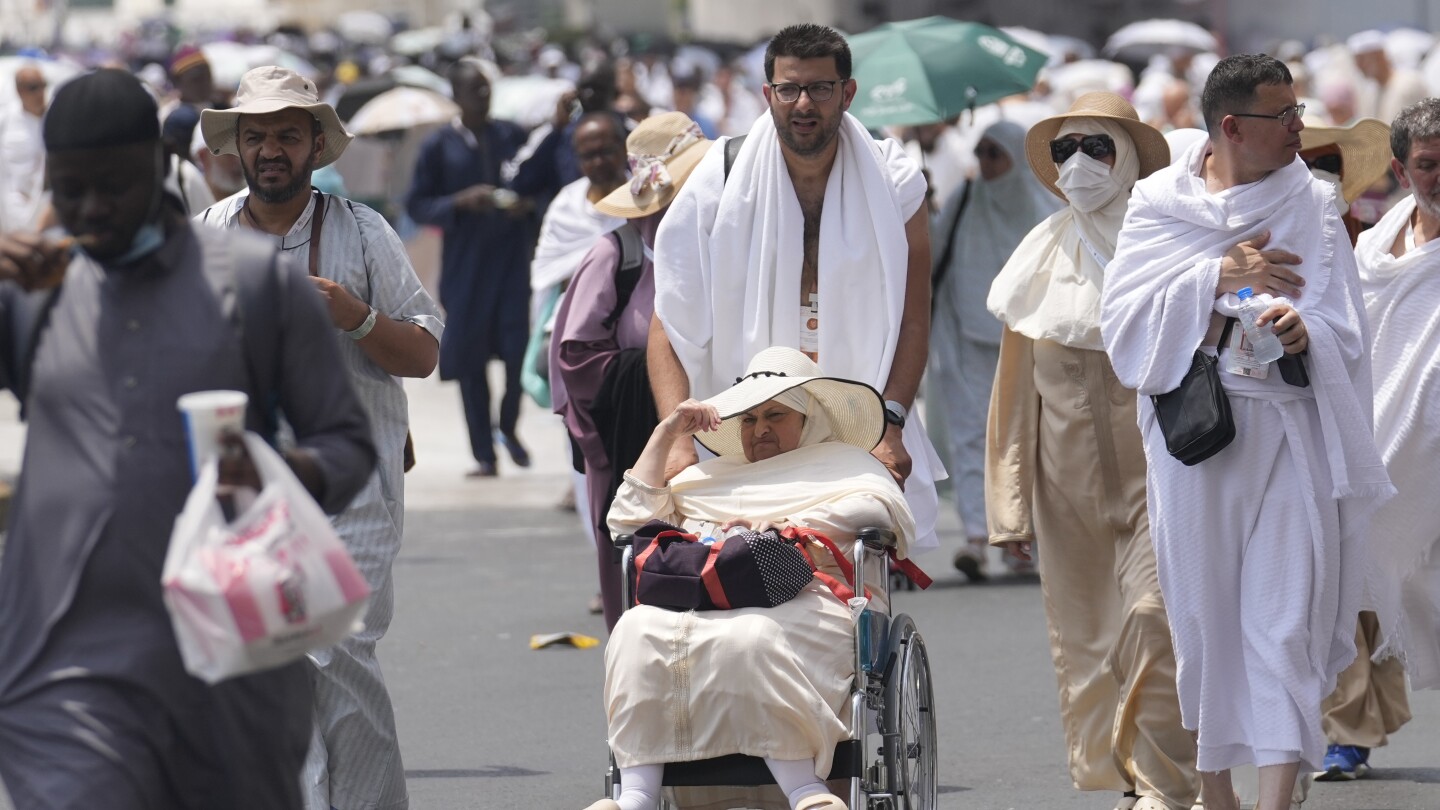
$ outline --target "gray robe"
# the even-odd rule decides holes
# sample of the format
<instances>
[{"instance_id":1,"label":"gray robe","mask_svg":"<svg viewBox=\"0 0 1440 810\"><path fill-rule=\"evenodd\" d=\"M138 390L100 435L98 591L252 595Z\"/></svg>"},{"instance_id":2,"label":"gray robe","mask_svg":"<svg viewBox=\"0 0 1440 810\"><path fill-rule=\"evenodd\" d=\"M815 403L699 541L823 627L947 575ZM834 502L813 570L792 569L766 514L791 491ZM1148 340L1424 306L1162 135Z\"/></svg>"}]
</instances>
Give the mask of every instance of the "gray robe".
<instances>
[{"instance_id":1,"label":"gray robe","mask_svg":"<svg viewBox=\"0 0 1440 810\"><path fill-rule=\"evenodd\" d=\"M297 775L309 733L309 685L299 664L209 687L185 673L161 596L160 577L172 525L192 485L177 397L196 390L235 389L251 393L250 428L263 429L272 402L292 427L299 447L313 450L325 475L322 508L340 511L368 479L376 458L367 423L338 354L329 317L304 272L247 236L194 227L172 219L164 247L132 267L110 271L81 256L71 262L60 294L37 344L26 393L29 432L0 579L0 771L18 806L282 807L298 806ZM0 379L14 382L24 360L17 346L36 301L10 285L0 287ZM204 267L230 256L244 324L244 347Z\"/></svg>"}]
</instances>

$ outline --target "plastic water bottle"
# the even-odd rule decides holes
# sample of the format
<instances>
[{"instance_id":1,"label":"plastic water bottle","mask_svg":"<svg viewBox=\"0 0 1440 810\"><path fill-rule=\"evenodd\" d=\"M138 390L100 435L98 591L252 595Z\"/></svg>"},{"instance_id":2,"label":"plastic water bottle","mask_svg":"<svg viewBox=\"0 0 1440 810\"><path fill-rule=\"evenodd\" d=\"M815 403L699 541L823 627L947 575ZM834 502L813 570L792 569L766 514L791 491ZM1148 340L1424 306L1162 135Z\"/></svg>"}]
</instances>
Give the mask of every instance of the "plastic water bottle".
<instances>
[{"instance_id":1,"label":"plastic water bottle","mask_svg":"<svg viewBox=\"0 0 1440 810\"><path fill-rule=\"evenodd\" d=\"M1247 287L1239 290L1236 295L1240 299L1239 310L1239 320L1250 346L1255 361L1262 364L1269 363L1281 358L1284 353L1284 348L1279 339L1274 333L1271 324L1257 326L1256 321L1267 308L1258 300L1254 298L1252 289Z\"/></svg>"}]
</instances>

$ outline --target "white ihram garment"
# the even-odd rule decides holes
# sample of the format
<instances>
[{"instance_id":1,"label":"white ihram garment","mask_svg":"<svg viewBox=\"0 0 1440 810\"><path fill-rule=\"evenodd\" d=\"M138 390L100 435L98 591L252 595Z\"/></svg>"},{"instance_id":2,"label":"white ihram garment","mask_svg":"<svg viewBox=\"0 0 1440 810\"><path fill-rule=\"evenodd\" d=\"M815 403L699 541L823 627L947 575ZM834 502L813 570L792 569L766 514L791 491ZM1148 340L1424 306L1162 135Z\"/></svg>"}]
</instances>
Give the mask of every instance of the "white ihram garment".
<instances>
[{"instance_id":1,"label":"white ihram garment","mask_svg":"<svg viewBox=\"0 0 1440 810\"><path fill-rule=\"evenodd\" d=\"M531 266L531 287L537 292L568 281L578 269L581 261L600 237L623 224L626 220L601 213L588 198L591 182L583 177L561 188L546 210Z\"/></svg>"},{"instance_id":2,"label":"white ihram garment","mask_svg":"<svg viewBox=\"0 0 1440 810\"><path fill-rule=\"evenodd\" d=\"M1208 145L1199 143L1181 160L1137 184L1102 295L1102 333L1118 377L1141 394L1139 416L1148 464L1148 503L1162 589L1169 613L1179 672L1177 682L1184 726L1198 732L1201 771L1301 761L1304 768L1318 769L1325 750L1320 704L1355 655L1354 630L1366 580L1365 530L1372 507L1393 493L1370 431L1371 384L1365 323L1353 258L1328 185L1314 180L1300 160L1255 182L1211 196L1197 174ZM1305 359L1312 385L1303 389L1286 384L1273 364L1265 381L1221 373L1233 409L1237 435L1232 445L1197 466L1186 467L1168 454L1148 396L1177 388L1216 311L1230 303L1214 296L1223 252L1268 229L1271 249L1291 250L1304 258L1297 270L1307 282L1295 306L1307 326L1311 346Z\"/></svg>"},{"instance_id":3,"label":"white ihram garment","mask_svg":"<svg viewBox=\"0 0 1440 810\"><path fill-rule=\"evenodd\" d=\"M1414 689L1440 688L1440 554L1440 528L1435 519L1435 482L1440 479L1440 241L1431 241L1409 250L1397 259L1390 250L1416 210L1414 197L1405 197L1373 228L1361 234L1356 249L1362 291L1371 328L1376 440L1398 494L1377 511L1371 524L1372 591L1384 641L1373 657L1401 656Z\"/></svg>"},{"instance_id":4,"label":"white ihram garment","mask_svg":"<svg viewBox=\"0 0 1440 810\"><path fill-rule=\"evenodd\" d=\"M690 382L690 395L703 400L732 386L755 354L772 346L800 347L800 281L803 258L804 219L770 113L757 119L735 161L727 183L723 172L724 139L701 160L667 211L656 240L656 311ZM827 184L819 237L819 365L827 376L858 380L884 391L899 337L908 271L906 223L923 202L926 181L896 141L876 142L856 119L846 113L838 135L840 146ZM915 551L939 546L934 531L938 502L933 483L946 476L918 418L911 418L904 429L905 445L914 462L905 492L918 527Z\"/></svg>"}]
</instances>

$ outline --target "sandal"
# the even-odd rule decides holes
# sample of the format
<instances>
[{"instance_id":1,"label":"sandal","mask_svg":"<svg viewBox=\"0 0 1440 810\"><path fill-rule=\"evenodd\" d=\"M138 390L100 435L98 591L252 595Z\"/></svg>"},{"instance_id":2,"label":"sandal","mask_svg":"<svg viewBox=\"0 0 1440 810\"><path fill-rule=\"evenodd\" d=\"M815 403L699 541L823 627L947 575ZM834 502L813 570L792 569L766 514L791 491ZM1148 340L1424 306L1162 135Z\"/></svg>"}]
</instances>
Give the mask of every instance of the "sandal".
<instances>
[{"instance_id":1,"label":"sandal","mask_svg":"<svg viewBox=\"0 0 1440 810\"><path fill-rule=\"evenodd\" d=\"M800 801L796 806L795 810L848 810L847 806L841 798L829 793L811 795Z\"/></svg>"}]
</instances>

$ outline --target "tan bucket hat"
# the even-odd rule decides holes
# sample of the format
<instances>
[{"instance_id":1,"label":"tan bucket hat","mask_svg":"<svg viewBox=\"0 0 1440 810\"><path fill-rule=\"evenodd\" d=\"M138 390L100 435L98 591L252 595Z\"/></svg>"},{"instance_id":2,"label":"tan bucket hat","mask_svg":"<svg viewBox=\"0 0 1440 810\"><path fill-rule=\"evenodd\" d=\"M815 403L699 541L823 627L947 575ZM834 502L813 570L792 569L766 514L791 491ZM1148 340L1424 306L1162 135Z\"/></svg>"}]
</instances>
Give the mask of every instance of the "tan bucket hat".
<instances>
[{"instance_id":1,"label":"tan bucket hat","mask_svg":"<svg viewBox=\"0 0 1440 810\"><path fill-rule=\"evenodd\" d=\"M1392 154L1389 141L1391 130L1389 125L1375 118L1362 118L1346 126L1324 126L1307 124L1301 132L1302 152L1334 144L1341 152L1342 171L1341 178L1342 194L1347 203L1352 203L1372 185L1383 177L1389 168Z\"/></svg>"},{"instance_id":2,"label":"tan bucket hat","mask_svg":"<svg viewBox=\"0 0 1440 810\"><path fill-rule=\"evenodd\" d=\"M316 159L315 168L326 166L337 160L353 139L353 135L345 130L333 107L320 101L315 83L288 68L262 65L243 74L235 97L236 105L228 110L202 110L200 124L205 143L213 154L238 155L236 132L238 116L267 114L290 108L305 109L320 121L325 138L325 148Z\"/></svg>"},{"instance_id":3,"label":"tan bucket hat","mask_svg":"<svg viewBox=\"0 0 1440 810\"><path fill-rule=\"evenodd\" d=\"M771 347L756 354L734 386L705 401L717 409L722 420L718 431L697 433L695 438L716 455L743 455L740 419L733 418L794 388L802 387L827 414L834 439L871 451L879 442L885 433L884 403L880 393L865 383L823 376L817 364L799 350L788 347Z\"/></svg>"},{"instance_id":4,"label":"tan bucket hat","mask_svg":"<svg viewBox=\"0 0 1440 810\"><path fill-rule=\"evenodd\" d=\"M1049 143L1061 134L1061 127L1066 119L1081 117L1111 120L1123 128L1130 136L1136 148L1139 162L1139 177L1143 178L1170 163L1169 147L1163 135L1156 129L1142 122L1133 106L1121 96L1108 92L1091 92L1078 97L1067 112L1041 120L1028 131L1026 138L1026 152L1031 168L1039 180L1058 197L1065 199L1057 184L1059 170L1051 158Z\"/></svg>"},{"instance_id":5,"label":"tan bucket hat","mask_svg":"<svg viewBox=\"0 0 1440 810\"><path fill-rule=\"evenodd\" d=\"M630 182L616 189L595 205L596 209L608 215L629 219L648 216L668 206L689 175L704 156L713 142L705 138L698 125L683 112L668 112L645 119L628 135L626 142L631 174Z\"/></svg>"}]
</instances>

